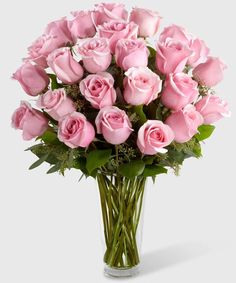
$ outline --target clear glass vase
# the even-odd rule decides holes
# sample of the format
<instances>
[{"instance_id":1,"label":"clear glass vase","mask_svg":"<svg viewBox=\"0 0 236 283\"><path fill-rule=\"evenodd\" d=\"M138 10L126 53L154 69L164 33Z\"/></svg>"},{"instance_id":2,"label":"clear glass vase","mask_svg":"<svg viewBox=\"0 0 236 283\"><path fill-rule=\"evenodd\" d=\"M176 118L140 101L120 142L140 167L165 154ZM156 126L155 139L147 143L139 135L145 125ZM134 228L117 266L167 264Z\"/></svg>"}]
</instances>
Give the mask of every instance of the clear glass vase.
<instances>
[{"instance_id":1,"label":"clear glass vase","mask_svg":"<svg viewBox=\"0 0 236 283\"><path fill-rule=\"evenodd\" d=\"M104 272L106 276L117 277L127 277L136 275L139 271L140 253L142 234L142 209L146 180L146 178L142 177L137 177L130 179L115 174L111 175L99 174L97 178L100 196L102 216L103 221L105 249L104 260L105 265Z\"/></svg>"}]
</instances>

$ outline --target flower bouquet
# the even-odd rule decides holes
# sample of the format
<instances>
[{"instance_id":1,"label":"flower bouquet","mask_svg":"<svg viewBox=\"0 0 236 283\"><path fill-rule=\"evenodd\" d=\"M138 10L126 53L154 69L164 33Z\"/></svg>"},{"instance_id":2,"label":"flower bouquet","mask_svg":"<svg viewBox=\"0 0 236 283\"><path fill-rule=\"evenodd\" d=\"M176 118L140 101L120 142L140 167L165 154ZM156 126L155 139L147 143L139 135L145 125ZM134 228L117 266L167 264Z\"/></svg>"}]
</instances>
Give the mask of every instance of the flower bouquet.
<instances>
[{"instance_id":1,"label":"flower bouquet","mask_svg":"<svg viewBox=\"0 0 236 283\"><path fill-rule=\"evenodd\" d=\"M156 175L166 173L171 167L177 175L185 159L192 157L201 158L201 142L209 137L215 128L212 124L230 114L227 103L217 96L212 88L222 80L225 66L218 58L209 55L209 50L204 41L194 36L178 25L171 25L165 28L157 38L161 18L158 13L145 9L133 8L129 16L123 4L96 4L93 10L73 12L71 18L63 18L48 24L43 34L28 48L28 56L21 67L14 73L13 78L19 82L26 93L35 99L35 108L24 100L12 116L12 127L22 130L24 140L35 140L35 144L27 149L37 156L36 162L31 165L29 169L35 168L44 162L50 165L48 174L58 172L64 175L65 171L72 169L80 170L83 176L96 178L100 195L106 251L104 257L105 271L108 275L119 276L128 276L136 273L140 260L138 233L146 181L149 176L155 181ZM150 43L150 37L156 37L155 47Z\"/></svg>"}]
</instances>

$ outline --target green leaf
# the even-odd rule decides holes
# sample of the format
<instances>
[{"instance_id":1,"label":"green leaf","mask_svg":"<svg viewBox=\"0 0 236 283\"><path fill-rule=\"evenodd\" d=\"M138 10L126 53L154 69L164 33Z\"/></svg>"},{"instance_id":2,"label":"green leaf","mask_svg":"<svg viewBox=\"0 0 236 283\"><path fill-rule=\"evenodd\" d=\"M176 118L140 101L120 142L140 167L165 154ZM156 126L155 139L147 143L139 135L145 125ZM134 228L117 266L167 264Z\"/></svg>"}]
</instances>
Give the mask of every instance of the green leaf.
<instances>
[{"instance_id":1,"label":"green leaf","mask_svg":"<svg viewBox=\"0 0 236 283\"><path fill-rule=\"evenodd\" d=\"M51 167L47 172L47 174L51 174L56 172L60 170L61 166L61 162L58 162L58 163Z\"/></svg>"},{"instance_id":2,"label":"green leaf","mask_svg":"<svg viewBox=\"0 0 236 283\"><path fill-rule=\"evenodd\" d=\"M155 158L155 156L144 156L144 158L142 159L146 165L151 165L153 162Z\"/></svg>"},{"instance_id":3,"label":"green leaf","mask_svg":"<svg viewBox=\"0 0 236 283\"><path fill-rule=\"evenodd\" d=\"M49 153L48 153L46 154L45 154L42 156L35 162L29 167L29 170L31 170L39 166L45 161L46 161L47 157L48 159Z\"/></svg>"},{"instance_id":4,"label":"green leaf","mask_svg":"<svg viewBox=\"0 0 236 283\"><path fill-rule=\"evenodd\" d=\"M156 55L156 51L153 47L149 46L147 46L147 47L149 51L150 52L149 57L153 58L154 57L155 59Z\"/></svg>"},{"instance_id":5,"label":"green leaf","mask_svg":"<svg viewBox=\"0 0 236 283\"><path fill-rule=\"evenodd\" d=\"M55 132L48 130L43 134L43 135L38 138L40 139L46 143L47 144L51 144L60 143L60 142L57 137L57 134Z\"/></svg>"},{"instance_id":6,"label":"green leaf","mask_svg":"<svg viewBox=\"0 0 236 283\"><path fill-rule=\"evenodd\" d=\"M181 164L182 164L185 158L186 158L186 154L183 152L182 151L180 152L174 149L168 149L168 159L173 160L173 161L178 163Z\"/></svg>"},{"instance_id":7,"label":"green leaf","mask_svg":"<svg viewBox=\"0 0 236 283\"><path fill-rule=\"evenodd\" d=\"M50 76L51 82L51 88L52 90L57 89L62 87L62 85L57 82L57 78L56 75L52 74L48 74L49 78Z\"/></svg>"},{"instance_id":8,"label":"green leaf","mask_svg":"<svg viewBox=\"0 0 236 283\"><path fill-rule=\"evenodd\" d=\"M215 126L211 125L201 125L198 129L199 133L194 136L199 140L197 141L202 141L210 137L212 134L215 128Z\"/></svg>"},{"instance_id":9,"label":"green leaf","mask_svg":"<svg viewBox=\"0 0 236 283\"><path fill-rule=\"evenodd\" d=\"M161 166L155 165L147 165L144 170L143 173L143 175L144 177L155 176L159 174L165 174L169 171L167 169Z\"/></svg>"},{"instance_id":10,"label":"green leaf","mask_svg":"<svg viewBox=\"0 0 236 283\"><path fill-rule=\"evenodd\" d=\"M104 165L108 162L112 152L111 148L106 150L95 150L88 153L87 158L86 167L89 173L90 174L91 174L93 170L98 168Z\"/></svg>"},{"instance_id":11,"label":"green leaf","mask_svg":"<svg viewBox=\"0 0 236 283\"><path fill-rule=\"evenodd\" d=\"M127 163L122 164L118 167L118 171L121 175L131 179L142 174L144 170L145 166L145 163L141 160L134 160Z\"/></svg>"},{"instance_id":12,"label":"green leaf","mask_svg":"<svg viewBox=\"0 0 236 283\"><path fill-rule=\"evenodd\" d=\"M139 106L135 106L133 107L134 111L139 117L141 124L144 124L147 120L146 116L143 110L143 105L137 105Z\"/></svg>"}]
</instances>

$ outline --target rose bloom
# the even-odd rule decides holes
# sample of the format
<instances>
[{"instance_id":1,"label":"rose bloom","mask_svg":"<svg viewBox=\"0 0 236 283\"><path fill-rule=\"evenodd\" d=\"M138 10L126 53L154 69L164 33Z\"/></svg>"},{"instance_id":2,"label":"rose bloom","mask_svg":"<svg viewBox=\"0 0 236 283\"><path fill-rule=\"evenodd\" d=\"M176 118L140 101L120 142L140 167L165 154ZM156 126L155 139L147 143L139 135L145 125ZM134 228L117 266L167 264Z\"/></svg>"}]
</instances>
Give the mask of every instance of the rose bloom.
<instances>
[{"instance_id":1,"label":"rose bloom","mask_svg":"<svg viewBox=\"0 0 236 283\"><path fill-rule=\"evenodd\" d=\"M231 113L229 110L229 107L227 102L221 99L221 98L214 95L207 95L197 102L195 106L197 111L203 116L204 120L204 124L212 124L216 122L224 117L230 117Z\"/></svg>"},{"instance_id":2,"label":"rose bloom","mask_svg":"<svg viewBox=\"0 0 236 283\"><path fill-rule=\"evenodd\" d=\"M141 66L146 67L148 64L148 59L149 53L148 49L144 40L140 39L120 39L117 44L116 47L115 52L115 56L116 62L118 66L125 70L127 70L132 67L137 67Z\"/></svg>"},{"instance_id":3,"label":"rose bloom","mask_svg":"<svg viewBox=\"0 0 236 283\"><path fill-rule=\"evenodd\" d=\"M44 68L46 68L48 67L47 62L47 56L53 51L58 48L62 47L62 43L59 41L57 37L48 35L42 35L34 42L32 44L28 49L28 58L24 59L26 60L30 60L34 61L37 65L39 65Z\"/></svg>"},{"instance_id":4,"label":"rose bloom","mask_svg":"<svg viewBox=\"0 0 236 283\"><path fill-rule=\"evenodd\" d=\"M124 21L112 21L99 26L98 27L98 33L100 37L108 38L109 40L109 45L112 53L114 54L115 52L115 48L118 41L123 38L124 39L128 39L128 38L132 39L136 39L138 35L138 25L132 22L128 23L122 22Z\"/></svg>"},{"instance_id":5,"label":"rose bloom","mask_svg":"<svg viewBox=\"0 0 236 283\"><path fill-rule=\"evenodd\" d=\"M167 151L164 147L168 146L173 140L174 138L174 134L172 130L169 126L164 124L162 121L156 120L149 120L144 124L142 125L138 132L137 146L143 154L149 155L153 155L157 153L166 153Z\"/></svg>"},{"instance_id":6,"label":"rose bloom","mask_svg":"<svg viewBox=\"0 0 236 283\"><path fill-rule=\"evenodd\" d=\"M207 61L206 62L199 65L193 70L193 77L201 84L209 87L213 87L223 80L223 73L226 68L227 68L225 64L218 58L214 57L208 57Z\"/></svg>"},{"instance_id":7,"label":"rose bloom","mask_svg":"<svg viewBox=\"0 0 236 283\"><path fill-rule=\"evenodd\" d=\"M56 37L61 44L61 46L66 46L66 44L71 43L73 43L73 39L70 31L68 27L68 22L66 18L65 17L63 18L59 19L61 20L54 21L48 24L45 30L44 34Z\"/></svg>"},{"instance_id":8,"label":"rose bloom","mask_svg":"<svg viewBox=\"0 0 236 283\"><path fill-rule=\"evenodd\" d=\"M81 42L78 47L78 52L82 57L84 66L87 71L91 73L95 73L105 71L109 66L111 62L112 58L110 51L109 44L108 40L105 38L93 38Z\"/></svg>"},{"instance_id":9,"label":"rose bloom","mask_svg":"<svg viewBox=\"0 0 236 283\"><path fill-rule=\"evenodd\" d=\"M75 12L71 12L74 17L72 20L68 21L68 26L74 41L75 42L76 42L78 38L83 38L92 37L96 34L96 30L91 16L92 12L90 11L79 11Z\"/></svg>"},{"instance_id":10,"label":"rose bloom","mask_svg":"<svg viewBox=\"0 0 236 283\"><path fill-rule=\"evenodd\" d=\"M106 22L109 22L115 20L122 20L126 21L128 17L128 13L125 9L125 5L124 4L110 3L101 3L95 5L95 10L92 15L93 19L94 22L96 26L101 25Z\"/></svg>"},{"instance_id":11,"label":"rose bloom","mask_svg":"<svg viewBox=\"0 0 236 283\"><path fill-rule=\"evenodd\" d=\"M106 106L110 106L114 104L116 100L116 92L113 86L114 85L114 81L113 77L109 73L103 72L95 74L89 75L84 79L80 82L80 90L82 94L91 104L94 108L99 109L100 109Z\"/></svg>"},{"instance_id":12,"label":"rose bloom","mask_svg":"<svg viewBox=\"0 0 236 283\"><path fill-rule=\"evenodd\" d=\"M86 117L82 114L77 112L72 113L65 116L59 121L58 130L58 137L61 142L65 143L68 147L72 148L83 147L88 147L90 143L94 140L95 135L95 131L91 123L87 121Z\"/></svg>"},{"instance_id":13,"label":"rose bloom","mask_svg":"<svg viewBox=\"0 0 236 283\"><path fill-rule=\"evenodd\" d=\"M66 96L66 92L63 88L61 89L49 90L45 93L44 94L39 96L37 103L37 107L43 109L54 119L58 121L59 120L64 116L73 112L76 110L75 106L72 100Z\"/></svg>"},{"instance_id":14,"label":"rose bloom","mask_svg":"<svg viewBox=\"0 0 236 283\"><path fill-rule=\"evenodd\" d=\"M101 109L98 114L95 121L97 129L97 134L102 134L104 138L107 142L115 145L123 143L127 140L133 130L132 131L132 126L130 121L126 113L122 110L114 106L108 106Z\"/></svg>"},{"instance_id":15,"label":"rose bloom","mask_svg":"<svg viewBox=\"0 0 236 283\"><path fill-rule=\"evenodd\" d=\"M184 45L189 45L190 40L192 39L192 35L189 34L186 30L186 29L180 26L174 24L169 26L164 28L164 29L160 35L159 40L159 42L164 43L167 41L165 40L170 40L170 39L181 42Z\"/></svg>"},{"instance_id":16,"label":"rose bloom","mask_svg":"<svg viewBox=\"0 0 236 283\"><path fill-rule=\"evenodd\" d=\"M50 81L48 76L43 68L37 65L34 65L29 62L26 62L14 73L12 78L18 81L21 85L24 90L28 95L35 96L42 92L48 85Z\"/></svg>"},{"instance_id":17,"label":"rose bloom","mask_svg":"<svg viewBox=\"0 0 236 283\"><path fill-rule=\"evenodd\" d=\"M12 116L12 126L13 128L22 130L23 139L26 140L30 140L39 136L40 136L47 130L48 126L48 121L44 115L39 111L31 107L31 106L28 102L24 101L22 101L20 107L16 109Z\"/></svg>"},{"instance_id":18,"label":"rose bloom","mask_svg":"<svg viewBox=\"0 0 236 283\"><path fill-rule=\"evenodd\" d=\"M66 47L55 50L47 57L47 62L49 66L55 73L60 80L64 83L68 84L72 84L77 82L82 78L83 74L83 69L79 63L74 59L72 55L69 47Z\"/></svg>"},{"instance_id":19,"label":"rose bloom","mask_svg":"<svg viewBox=\"0 0 236 283\"><path fill-rule=\"evenodd\" d=\"M189 42L189 47L193 52L193 53L188 59L187 64L193 68L194 68L200 64L206 62L210 51L208 47L206 45L204 41L197 38L194 39Z\"/></svg>"},{"instance_id":20,"label":"rose bloom","mask_svg":"<svg viewBox=\"0 0 236 283\"><path fill-rule=\"evenodd\" d=\"M187 64L193 68L202 63L206 61L209 54L209 49L206 45L204 41L198 38L194 38L192 35L187 32L185 28L176 25L172 25L170 26L165 28L161 34L159 40L162 44L163 43L167 40L173 40L181 42L184 45L188 46L189 48L192 52L191 56L188 59Z\"/></svg>"},{"instance_id":21,"label":"rose bloom","mask_svg":"<svg viewBox=\"0 0 236 283\"><path fill-rule=\"evenodd\" d=\"M152 101L156 99L161 91L162 86L162 82L158 75L153 72L147 67L139 67L137 68L131 68L125 73L126 77L124 80L124 98L126 102L132 105L139 105L143 104L148 105Z\"/></svg>"},{"instance_id":22,"label":"rose bloom","mask_svg":"<svg viewBox=\"0 0 236 283\"><path fill-rule=\"evenodd\" d=\"M165 123L171 127L174 132L175 136L175 141L179 143L184 143L190 140L194 135L198 133L198 127L203 124L204 120L200 113L196 110L194 106L190 104L186 106L183 110L180 110L176 112L174 112L166 119Z\"/></svg>"},{"instance_id":23,"label":"rose bloom","mask_svg":"<svg viewBox=\"0 0 236 283\"><path fill-rule=\"evenodd\" d=\"M165 81L164 88L161 95L161 100L162 104L168 108L176 111L180 110L188 104L192 103L193 102L197 99L199 94L198 89L198 85L196 81L192 80L187 74L181 73L175 73L177 74L172 74L168 75Z\"/></svg>"},{"instance_id":24,"label":"rose bloom","mask_svg":"<svg viewBox=\"0 0 236 283\"><path fill-rule=\"evenodd\" d=\"M160 24L161 18L158 12L155 12L147 9L137 8L133 8L133 9L130 16L130 21L132 21L138 25L139 27L139 33L138 31L139 36L144 37L149 37L154 36L157 32L159 28Z\"/></svg>"},{"instance_id":25,"label":"rose bloom","mask_svg":"<svg viewBox=\"0 0 236 283\"><path fill-rule=\"evenodd\" d=\"M167 41L163 43L162 42L158 43L157 48L156 65L158 69L159 70L164 74L166 74L182 72L192 52L188 47L179 42L172 40L168 40L167 38Z\"/></svg>"}]
</instances>

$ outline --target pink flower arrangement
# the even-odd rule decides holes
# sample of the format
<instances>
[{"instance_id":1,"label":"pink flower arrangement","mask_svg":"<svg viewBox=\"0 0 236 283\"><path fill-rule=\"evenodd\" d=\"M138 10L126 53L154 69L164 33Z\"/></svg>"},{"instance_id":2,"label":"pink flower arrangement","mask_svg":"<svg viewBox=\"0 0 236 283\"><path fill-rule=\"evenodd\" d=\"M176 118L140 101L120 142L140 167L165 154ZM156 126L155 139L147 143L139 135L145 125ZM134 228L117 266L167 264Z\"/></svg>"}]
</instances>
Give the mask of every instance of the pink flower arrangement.
<instances>
[{"instance_id":1,"label":"pink flower arrangement","mask_svg":"<svg viewBox=\"0 0 236 283\"><path fill-rule=\"evenodd\" d=\"M80 170L85 177L91 176L98 180L102 202L105 207L103 212L107 250L104 259L108 266L118 268L132 267L138 264L139 258L134 241L136 234L138 219L132 222L141 212L136 210L140 206L146 179L165 172L171 167L177 174L184 160L190 157L201 158L201 142L209 137L215 128L213 124L222 118L230 116L229 106L226 101L217 96L212 88L223 80L226 65L218 58L213 56L203 40L194 36L184 28L177 25L171 25L160 31L162 18L158 12L136 7L129 13L123 4L109 3L100 3L90 10L73 12L71 17L64 17L48 24L42 35L37 38L28 49L28 54L21 65L13 75L13 79L19 82L24 92L30 96L30 100L35 97L35 108L24 100L12 115L12 126L22 131L23 140L35 139L36 144L28 149L39 158L30 168L31 170L46 161L51 166L47 173L57 172L64 174L65 170L74 168ZM126 216L117 214L127 204ZM150 37L156 41L155 47L151 43ZM109 207L112 211L107 216ZM127 222L133 227L127 227Z\"/></svg>"},{"instance_id":2,"label":"pink flower arrangement","mask_svg":"<svg viewBox=\"0 0 236 283\"><path fill-rule=\"evenodd\" d=\"M22 66L14 73L13 78L19 82L26 93L31 96L38 96L36 105L40 110L32 109L27 103L23 102L13 115L12 123L15 128L23 130L24 140L37 137L42 138L49 132L57 134L56 139L71 148L88 148L84 155L94 148L100 149L101 145L100 139L104 139L108 148L114 145L122 145L134 148L136 158L142 158L143 155L168 154L168 149L175 150L175 143L185 144L190 141L200 143L197 139L202 128L230 115L229 107L226 102L214 95L211 88L219 83L223 78L223 73L226 66L220 59L210 55L210 51L203 40L195 37L184 28L177 25L171 25L163 29L158 38L157 34L159 30L162 17L157 12L141 8L133 8L130 15L123 4L96 4L94 10L72 12L72 18L62 18L48 24L44 32L29 48L29 54ZM153 47L145 39L154 36L158 43ZM29 130L28 125L33 128L32 122L36 125L34 131Z\"/></svg>"}]
</instances>

